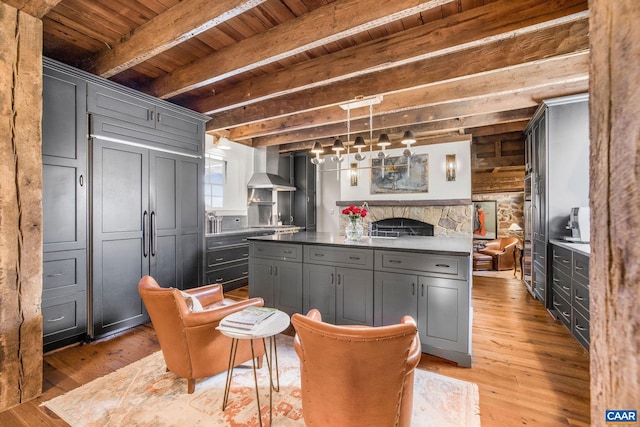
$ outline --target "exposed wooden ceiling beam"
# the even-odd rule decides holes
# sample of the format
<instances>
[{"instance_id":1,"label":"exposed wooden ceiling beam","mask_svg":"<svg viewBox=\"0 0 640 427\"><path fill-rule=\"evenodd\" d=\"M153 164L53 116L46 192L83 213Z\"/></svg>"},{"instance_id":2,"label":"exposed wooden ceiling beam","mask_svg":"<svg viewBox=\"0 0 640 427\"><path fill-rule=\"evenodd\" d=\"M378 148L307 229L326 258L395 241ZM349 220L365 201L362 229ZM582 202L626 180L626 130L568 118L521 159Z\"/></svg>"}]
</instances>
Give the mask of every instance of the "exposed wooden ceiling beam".
<instances>
[{"instance_id":1,"label":"exposed wooden ceiling beam","mask_svg":"<svg viewBox=\"0 0 640 427\"><path fill-rule=\"evenodd\" d=\"M195 102L191 107L205 114L212 114L349 78L394 67L404 63L424 60L443 52L451 53L476 44L507 38L526 31L534 31L574 20L583 19L587 6L587 0L562 1L532 0L514 2L502 0L408 30L294 65L282 71L242 81L230 90L218 91L213 95Z\"/></svg>"},{"instance_id":2,"label":"exposed wooden ceiling beam","mask_svg":"<svg viewBox=\"0 0 640 427\"><path fill-rule=\"evenodd\" d=\"M588 19L568 23L536 32L518 35L506 40L495 41L489 44L435 57L428 60L403 65L387 70L369 74L279 98L253 104L216 114L208 124L213 128L225 128L262 121L266 118L280 117L297 112L306 111L346 102L360 96L370 96L411 90L437 82L513 67L519 67L523 63L538 61L548 58L588 51Z\"/></svg>"},{"instance_id":3,"label":"exposed wooden ceiling beam","mask_svg":"<svg viewBox=\"0 0 640 427\"><path fill-rule=\"evenodd\" d=\"M180 68L169 74L155 80L143 90L153 95L165 99L179 94L280 60L375 27L380 26L452 1L453 0L412 0L379 2L372 7L370 0L338 0L254 36L250 37Z\"/></svg>"},{"instance_id":4,"label":"exposed wooden ceiling beam","mask_svg":"<svg viewBox=\"0 0 640 427\"><path fill-rule=\"evenodd\" d=\"M158 15L138 28L125 40L101 52L84 66L85 70L106 78L110 77L136 65L238 15L262 3L267 0L219 0L212 2L208 0L184 0L165 12Z\"/></svg>"},{"instance_id":5,"label":"exposed wooden ceiling beam","mask_svg":"<svg viewBox=\"0 0 640 427\"><path fill-rule=\"evenodd\" d=\"M464 80L446 81L408 93L385 97L383 103L377 106L373 120L375 129L400 126L431 121L439 115L438 111L445 111L449 108L446 103L459 99L466 99L465 104L471 108L469 114L462 111L453 116L446 116L440 118L467 116L483 113L530 107L538 103L530 98L537 93L536 88L555 87L569 81L587 81L589 54L587 52L567 58L557 58L526 65L516 69L504 70L472 76ZM315 112L309 112L266 121L258 125L250 125L231 129L230 137L235 140L279 134L281 137L261 138L268 146L314 138L319 138L344 134L346 129L344 111L336 107ZM353 133L369 131L368 109L364 116L362 112L352 116L351 127ZM512 94L510 98L500 96L496 98L494 103L475 113L474 103L482 103L493 94ZM325 126L318 127L316 123L330 123ZM305 134L312 135L305 139ZM584 83L578 87L585 87Z\"/></svg>"},{"instance_id":6,"label":"exposed wooden ceiling beam","mask_svg":"<svg viewBox=\"0 0 640 427\"><path fill-rule=\"evenodd\" d=\"M0 0L4 3L37 18L41 19L45 15L58 4L62 0Z\"/></svg>"}]
</instances>

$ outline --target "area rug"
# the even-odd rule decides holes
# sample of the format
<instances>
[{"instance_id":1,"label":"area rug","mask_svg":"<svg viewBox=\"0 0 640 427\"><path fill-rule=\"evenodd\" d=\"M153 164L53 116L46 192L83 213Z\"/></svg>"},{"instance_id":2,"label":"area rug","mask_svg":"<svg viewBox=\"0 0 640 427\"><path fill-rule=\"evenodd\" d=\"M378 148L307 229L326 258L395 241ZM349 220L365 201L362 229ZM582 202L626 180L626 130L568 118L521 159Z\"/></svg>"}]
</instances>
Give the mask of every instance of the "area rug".
<instances>
[{"instance_id":1,"label":"area rug","mask_svg":"<svg viewBox=\"0 0 640 427\"><path fill-rule=\"evenodd\" d=\"M251 427L259 425L255 395L253 372L249 364L235 369L228 405L224 413L221 409L226 373L222 373L196 382L196 390L192 395L187 394L187 382L167 371L160 351L106 376L102 377L42 404L72 426L108 427L177 426L183 427L214 426ZM412 425L423 427L480 427L478 388L475 384L416 369ZM277 338L280 379L280 391L273 394L273 426L304 426L300 395L299 362L292 345L292 337L279 334ZM266 363L259 371L260 399L263 424L268 425L269 416L268 379Z\"/></svg>"}]
</instances>

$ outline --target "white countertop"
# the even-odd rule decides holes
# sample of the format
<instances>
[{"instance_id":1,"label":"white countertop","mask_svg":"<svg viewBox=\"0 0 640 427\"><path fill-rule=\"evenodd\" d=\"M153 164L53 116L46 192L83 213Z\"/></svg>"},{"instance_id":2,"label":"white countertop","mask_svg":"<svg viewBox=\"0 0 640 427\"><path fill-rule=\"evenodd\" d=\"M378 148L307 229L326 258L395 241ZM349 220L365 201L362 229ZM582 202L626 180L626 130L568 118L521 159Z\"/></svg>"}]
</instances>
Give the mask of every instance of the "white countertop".
<instances>
[{"instance_id":1,"label":"white countertop","mask_svg":"<svg viewBox=\"0 0 640 427\"><path fill-rule=\"evenodd\" d=\"M570 242L562 240L556 239L551 239L550 242L552 244L581 253L587 256L590 256L590 243L580 243Z\"/></svg>"}]
</instances>

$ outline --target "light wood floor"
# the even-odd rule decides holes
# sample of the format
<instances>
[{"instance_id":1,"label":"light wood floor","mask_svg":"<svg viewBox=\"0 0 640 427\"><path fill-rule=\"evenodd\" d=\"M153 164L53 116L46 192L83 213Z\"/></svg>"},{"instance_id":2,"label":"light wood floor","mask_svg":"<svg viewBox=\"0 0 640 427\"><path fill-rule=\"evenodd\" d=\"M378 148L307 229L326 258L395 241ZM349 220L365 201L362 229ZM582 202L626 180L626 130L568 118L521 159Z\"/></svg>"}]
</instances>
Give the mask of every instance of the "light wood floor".
<instances>
[{"instance_id":1,"label":"light wood floor","mask_svg":"<svg viewBox=\"0 0 640 427\"><path fill-rule=\"evenodd\" d=\"M538 302L529 295L520 281L514 280L512 272L483 272L474 276L473 301L474 308L473 327L473 345L474 363L471 369L458 367L454 364L432 356L424 355L418 367L478 384L479 388L482 427L541 426L589 426L589 355L559 322L554 321ZM45 355L43 394L38 398L0 413L0 425L4 427L63 426L68 425L40 408L39 404L90 381L114 371L159 349L153 329L147 324L105 341L71 347ZM231 296L246 299L246 289L240 289Z\"/></svg>"}]
</instances>

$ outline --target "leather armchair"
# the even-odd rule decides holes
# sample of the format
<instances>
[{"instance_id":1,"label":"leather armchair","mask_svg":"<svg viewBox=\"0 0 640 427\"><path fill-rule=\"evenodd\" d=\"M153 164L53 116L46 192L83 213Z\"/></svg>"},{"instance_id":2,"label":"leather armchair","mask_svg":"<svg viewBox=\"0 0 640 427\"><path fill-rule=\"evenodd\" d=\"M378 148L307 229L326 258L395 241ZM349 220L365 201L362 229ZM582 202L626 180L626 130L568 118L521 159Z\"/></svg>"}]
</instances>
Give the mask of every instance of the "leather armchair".
<instances>
[{"instance_id":1,"label":"leather armchair","mask_svg":"<svg viewBox=\"0 0 640 427\"><path fill-rule=\"evenodd\" d=\"M340 326L324 323L318 310L312 309L307 316L295 313L291 319L296 332L294 347L300 359L302 403L303 415L306 425L316 426L410 426L412 414L414 370L422 356L416 323L410 316L404 316L399 324L380 327Z\"/></svg>"},{"instance_id":2,"label":"leather armchair","mask_svg":"<svg viewBox=\"0 0 640 427\"><path fill-rule=\"evenodd\" d=\"M194 393L196 379L208 377L227 370L231 346L231 339L223 335L216 329L221 319L227 315L253 305L264 306L263 298L254 298L242 301L236 301L224 298L221 285L209 285L185 291L199 300L203 307L203 311L190 311L184 297L177 288L161 288L151 276L145 276L139 281L138 290L153 323L168 371L188 380L188 394ZM240 340L237 351L236 366L252 359L249 340ZM262 340L253 340L259 367L261 366L264 347Z\"/></svg>"},{"instance_id":3,"label":"leather armchair","mask_svg":"<svg viewBox=\"0 0 640 427\"><path fill-rule=\"evenodd\" d=\"M493 269L497 271L504 270L509 270L514 268L514 253L516 245L520 239L517 238L500 238L486 243L484 248L478 251L480 253L493 256Z\"/></svg>"}]
</instances>

